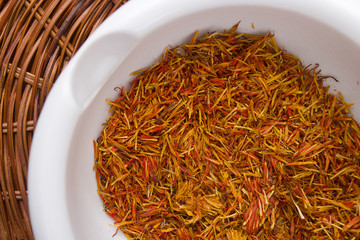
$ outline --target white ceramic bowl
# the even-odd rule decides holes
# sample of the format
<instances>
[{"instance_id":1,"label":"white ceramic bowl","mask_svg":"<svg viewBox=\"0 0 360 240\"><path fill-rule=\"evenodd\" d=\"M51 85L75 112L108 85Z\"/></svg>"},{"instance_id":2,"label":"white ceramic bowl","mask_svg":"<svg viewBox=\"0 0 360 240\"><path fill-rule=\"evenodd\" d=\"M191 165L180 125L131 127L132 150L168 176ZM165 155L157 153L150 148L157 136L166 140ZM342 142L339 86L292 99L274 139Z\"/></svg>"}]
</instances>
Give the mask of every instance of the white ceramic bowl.
<instances>
[{"instance_id":1,"label":"white ceramic bowl","mask_svg":"<svg viewBox=\"0 0 360 240\"><path fill-rule=\"evenodd\" d=\"M321 1L309 0L290 1L284 0L182 0L175 1L162 0L131 0L108 18L84 44L65 69L50 92L37 125L31 149L28 184L31 222L36 239L43 240L57 239L61 240L82 239L127 239L120 234L112 238L116 228L112 226L113 220L103 212L102 202L98 196L95 175L93 171L93 149L92 140L98 137L103 124L108 116L106 99L114 99L118 93L113 89L118 86L127 86L131 78L129 73L152 64L161 54L168 45L177 45L187 42L197 29L202 32L228 29L240 20L239 31L257 34L273 31L280 45L303 60L304 64L319 63L323 74L329 74L337 78L340 82L329 80L328 84L342 93L347 101L354 103L353 113L356 119L360 121L360 13L360 4L355 0L325 0ZM255 29L250 26L254 23Z\"/></svg>"}]
</instances>

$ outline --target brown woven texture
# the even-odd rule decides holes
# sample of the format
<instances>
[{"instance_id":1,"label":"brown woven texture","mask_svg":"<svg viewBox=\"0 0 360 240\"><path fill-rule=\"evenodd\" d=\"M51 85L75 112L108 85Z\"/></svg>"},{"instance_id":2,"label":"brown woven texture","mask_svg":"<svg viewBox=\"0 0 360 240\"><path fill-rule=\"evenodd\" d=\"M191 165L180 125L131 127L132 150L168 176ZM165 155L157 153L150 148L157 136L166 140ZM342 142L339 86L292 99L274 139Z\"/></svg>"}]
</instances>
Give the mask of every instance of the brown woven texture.
<instances>
[{"instance_id":1,"label":"brown woven texture","mask_svg":"<svg viewBox=\"0 0 360 240\"><path fill-rule=\"evenodd\" d=\"M33 0L16 0L6 1L0 0L0 88L1 92L0 111L1 115L0 124L2 131L0 142L0 239L34 239L30 224L27 191L27 175L29 155L33 133L37 120L47 96L54 82L67 63L82 44L102 22L126 1L122 0Z\"/></svg>"}]
</instances>

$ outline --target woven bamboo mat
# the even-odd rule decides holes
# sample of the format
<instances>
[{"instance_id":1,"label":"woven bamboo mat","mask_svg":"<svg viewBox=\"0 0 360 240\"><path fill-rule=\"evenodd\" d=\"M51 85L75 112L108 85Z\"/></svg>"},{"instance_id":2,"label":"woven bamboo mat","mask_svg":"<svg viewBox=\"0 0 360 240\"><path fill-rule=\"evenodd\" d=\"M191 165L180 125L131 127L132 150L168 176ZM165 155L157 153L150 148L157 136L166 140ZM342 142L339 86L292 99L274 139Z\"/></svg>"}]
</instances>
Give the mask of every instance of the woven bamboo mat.
<instances>
[{"instance_id":1,"label":"woven bamboo mat","mask_svg":"<svg viewBox=\"0 0 360 240\"><path fill-rule=\"evenodd\" d=\"M0 139L0 239L34 239L30 224L27 194L27 170L29 154L34 129L40 112L48 94L57 77L77 50L93 31L111 14L127 0L14 0L6 1L0 0L0 88L1 92L0 111L0 124L2 132Z\"/></svg>"}]
</instances>

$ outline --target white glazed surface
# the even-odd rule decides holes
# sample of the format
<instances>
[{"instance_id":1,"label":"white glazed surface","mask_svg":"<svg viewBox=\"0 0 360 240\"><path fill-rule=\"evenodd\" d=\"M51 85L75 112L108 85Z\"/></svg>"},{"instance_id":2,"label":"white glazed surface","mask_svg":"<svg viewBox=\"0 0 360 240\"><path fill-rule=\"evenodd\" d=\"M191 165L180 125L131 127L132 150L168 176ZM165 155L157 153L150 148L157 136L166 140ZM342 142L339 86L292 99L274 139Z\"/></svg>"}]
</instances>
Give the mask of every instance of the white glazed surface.
<instances>
[{"instance_id":1,"label":"white glazed surface","mask_svg":"<svg viewBox=\"0 0 360 240\"><path fill-rule=\"evenodd\" d=\"M69 63L56 82L47 99L36 128L32 145L30 157L28 186L31 222L35 238L39 240L62 239L103 239L127 239L120 233L113 238L116 229L112 226L113 220L103 212L102 202L98 196L95 175L93 171L93 148L92 141L98 137L108 114L108 106L104 100L116 98L117 94L114 88L128 84L131 79L129 73L151 65L157 60L168 45L173 46L186 43L198 28L201 33L215 30L222 31L229 28L240 20L239 31L255 34L272 31L281 46L302 59L305 65L319 63L323 74L329 74L337 78L340 82L329 80L328 83L332 88L342 92L347 101L354 103L353 113L356 119L360 121L360 58L360 4L355 0L338 1L334 0L319 1L307 0L298 1L278 0L191 0L172 1L165 0L131 0L106 20L85 43ZM255 30L250 26L254 22Z\"/></svg>"}]
</instances>

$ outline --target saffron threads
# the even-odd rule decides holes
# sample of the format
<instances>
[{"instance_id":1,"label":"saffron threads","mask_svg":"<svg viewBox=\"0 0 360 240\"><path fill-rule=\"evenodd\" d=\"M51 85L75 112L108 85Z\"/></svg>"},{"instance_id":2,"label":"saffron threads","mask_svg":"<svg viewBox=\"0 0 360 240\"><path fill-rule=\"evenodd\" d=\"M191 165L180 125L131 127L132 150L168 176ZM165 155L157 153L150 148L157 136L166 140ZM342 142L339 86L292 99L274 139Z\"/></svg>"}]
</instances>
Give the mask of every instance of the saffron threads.
<instances>
[{"instance_id":1,"label":"saffron threads","mask_svg":"<svg viewBox=\"0 0 360 240\"><path fill-rule=\"evenodd\" d=\"M346 103L340 93L336 96L328 92L328 87L323 86L324 79L317 65L305 67L298 58L279 48L272 34L257 36L236 32L237 26L223 33L211 32L198 39L197 32L189 44L168 48L159 62L149 68L138 72L129 91L122 88L118 99L110 102L110 115L98 139L94 141L96 178L98 183L98 192L104 203L105 212L113 218L115 227L125 233L129 239L338 239L360 239L360 167L360 127L350 115L351 104Z\"/></svg>"}]
</instances>

